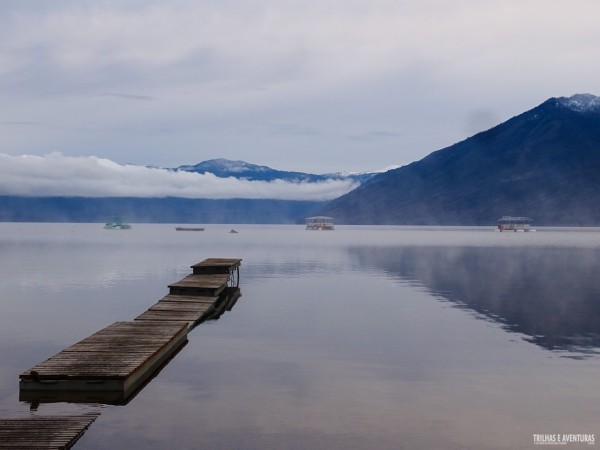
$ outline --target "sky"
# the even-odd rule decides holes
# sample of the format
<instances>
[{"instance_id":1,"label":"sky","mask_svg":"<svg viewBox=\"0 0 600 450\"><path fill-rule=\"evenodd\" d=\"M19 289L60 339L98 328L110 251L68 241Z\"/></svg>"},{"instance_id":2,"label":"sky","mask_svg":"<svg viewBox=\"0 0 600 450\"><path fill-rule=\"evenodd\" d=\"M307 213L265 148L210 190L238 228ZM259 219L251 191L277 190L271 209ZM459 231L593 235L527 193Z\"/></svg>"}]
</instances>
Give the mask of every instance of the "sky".
<instances>
[{"instance_id":1,"label":"sky","mask_svg":"<svg viewBox=\"0 0 600 450\"><path fill-rule=\"evenodd\" d=\"M53 0L3 0L0 4L0 142L1 177L11 161L27 171L34 155L55 164L61 157L65 165L95 161L100 174L103 160L126 168L130 164L171 167L217 158L241 160L278 169L314 173L345 171L360 172L407 164L535 107L547 99L581 93L600 95L600 3L596 0L248 0ZM12 192L6 181L0 181L0 193Z\"/></svg>"}]
</instances>

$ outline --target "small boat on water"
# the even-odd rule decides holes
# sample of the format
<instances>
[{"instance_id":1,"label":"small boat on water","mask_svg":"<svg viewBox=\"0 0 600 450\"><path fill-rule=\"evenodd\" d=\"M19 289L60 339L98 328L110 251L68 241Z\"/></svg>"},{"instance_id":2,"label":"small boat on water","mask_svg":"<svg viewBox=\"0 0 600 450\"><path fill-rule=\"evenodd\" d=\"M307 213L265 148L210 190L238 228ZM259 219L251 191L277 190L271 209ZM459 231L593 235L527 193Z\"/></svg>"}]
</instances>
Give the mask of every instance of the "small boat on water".
<instances>
[{"instance_id":1,"label":"small boat on water","mask_svg":"<svg viewBox=\"0 0 600 450\"><path fill-rule=\"evenodd\" d=\"M527 217L520 217L504 216L498 220L497 230L501 232L504 231L525 232L536 231L530 228L530 224L532 221L532 219Z\"/></svg>"},{"instance_id":2,"label":"small boat on water","mask_svg":"<svg viewBox=\"0 0 600 450\"><path fill-rule=\"evenodd\" d=\"M306 218L306 230L334 230L333 218L326 216L315 216L313 217Z\"/></svg>"},{"instance_id":3,"label":"small boat on water","mask_svg":"<svg viewBox=\"0 0 600 450\"><path fill-rule=\"evenodd\" d=\"M117 230L125 230L133 228L130 224L118 221L114 221L116 222L109 222L105 224L104 229Z\"/></svg>"},{"instance_id":4,"label":"small boat on water","mask_svg":"<svg viewBox=\"0 0 600 450\"><path fill-rule=\"evenodd\" d=\"M206 228L198 227L187 227L179 226L174 228L177 231L204 231L205 229Z\"/></svg>"}]
</instances>

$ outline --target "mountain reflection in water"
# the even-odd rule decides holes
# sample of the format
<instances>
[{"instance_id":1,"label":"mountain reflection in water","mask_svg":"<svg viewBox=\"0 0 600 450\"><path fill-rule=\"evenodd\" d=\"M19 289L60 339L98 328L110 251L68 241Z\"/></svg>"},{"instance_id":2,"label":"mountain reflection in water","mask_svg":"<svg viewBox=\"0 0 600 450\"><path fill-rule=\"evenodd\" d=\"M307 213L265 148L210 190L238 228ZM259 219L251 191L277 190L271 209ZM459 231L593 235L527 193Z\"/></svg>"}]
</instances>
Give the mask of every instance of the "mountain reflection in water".
<instances>
[{"instance_id":1,"label":"mountain reflection in water","mask_svg":"<svg viewBox=\"0 0 600 450\"><path fill-rule=\"evenodd\" d=\"M500 323L508 331L525 334L525 339L549 350L561 352L572 358L584 358L600 354L600 277L597 270L600 265L600 249L527 247L522 248L488 247L422 247L366 248L362 247L349 250L361 263L381 268L390 275L407 282L421 285L437 297L452 302L455 306L475 311L478 317Z\"/></svg>"}]
</instances>

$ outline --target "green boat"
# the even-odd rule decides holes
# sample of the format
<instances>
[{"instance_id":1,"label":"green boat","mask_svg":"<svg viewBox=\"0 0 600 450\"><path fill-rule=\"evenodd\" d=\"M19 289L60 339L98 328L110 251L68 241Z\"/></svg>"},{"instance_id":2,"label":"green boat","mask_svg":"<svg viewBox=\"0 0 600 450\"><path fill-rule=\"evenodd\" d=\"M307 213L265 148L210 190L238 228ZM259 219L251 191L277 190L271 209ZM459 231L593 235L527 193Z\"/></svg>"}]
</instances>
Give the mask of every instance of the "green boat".
<instances>
[{"instance_id":1,"label":"green boat","mask_svg":"<svg viewBox=\"0 0 600 450\"><path fill-rule=\"evenodd\" d=\"M105 224L104 229L117 230L125 230L130 229L133 227L129 224L124 222L119 221L115 221L113 222L109 222Z\"/></svg>"}]
</instances>

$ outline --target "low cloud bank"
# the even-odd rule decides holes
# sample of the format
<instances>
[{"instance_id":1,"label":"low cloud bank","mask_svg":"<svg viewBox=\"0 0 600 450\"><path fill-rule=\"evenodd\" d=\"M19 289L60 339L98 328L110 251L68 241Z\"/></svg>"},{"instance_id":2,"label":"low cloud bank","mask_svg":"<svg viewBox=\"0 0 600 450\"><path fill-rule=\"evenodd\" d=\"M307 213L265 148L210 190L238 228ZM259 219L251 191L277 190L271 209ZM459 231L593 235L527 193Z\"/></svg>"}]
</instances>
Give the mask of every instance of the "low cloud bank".
<instances>
[{"instance_id":1,"label":"low cloud bank","mask_svg":"<svg viewBox=\"0 0 600 450\"><path fill-rule=\"evenodd\" d=\"M110 160L93 156L79 157L70 157L55 152L44 156L21 155L15 156L0 154L0 195L9 195L39 197L58 196L99 197L169 197L223 199L238 198L251 199L306 200L322 201L334 199L354 189L357 185L349 180L336 180L314 183L294 183L278 180L269 182L241 180L234 178L219 178L211 174L201 174L133 165L122 165Z\"/></svg>"}]
</instances>

